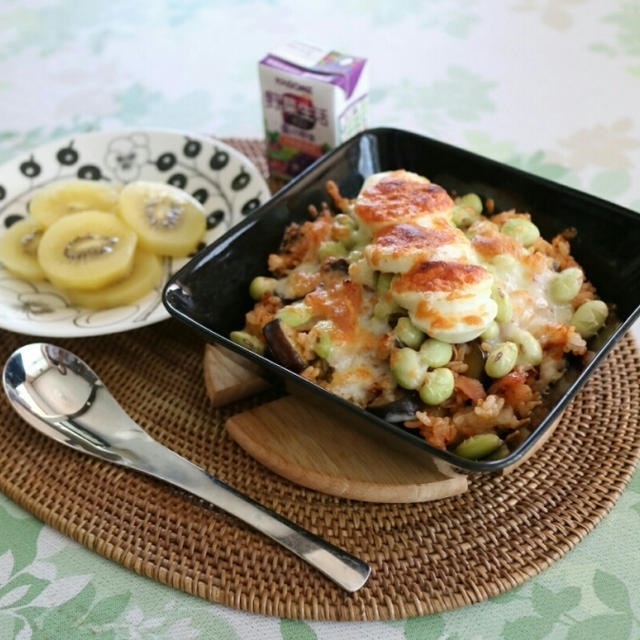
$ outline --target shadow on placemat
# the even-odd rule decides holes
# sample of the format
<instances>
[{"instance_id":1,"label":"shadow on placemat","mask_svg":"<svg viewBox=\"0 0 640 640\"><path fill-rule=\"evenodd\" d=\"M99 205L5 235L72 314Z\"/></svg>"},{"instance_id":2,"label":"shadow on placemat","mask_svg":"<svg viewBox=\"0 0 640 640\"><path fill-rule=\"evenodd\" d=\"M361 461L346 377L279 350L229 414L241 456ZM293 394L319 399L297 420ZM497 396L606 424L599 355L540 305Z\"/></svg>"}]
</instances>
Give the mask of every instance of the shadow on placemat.
<instances>
[{"instance_id":1,"label":"shadow on placemat","mask_svg":"<svg viewBox=\"0 0 640 640\"><path fill-rule=\"evenodd\" d=\"M222 424L229 414L265 400L269 394L219 410L211 408L202 383L203 344L172 319L153 326L112 336L54 340L88 361L129 414L156 439L262 503L372 564L373 573L365 588L348 595L296 557L226 514L158 481L71 450L45 438L22 422L3 397L0 403L0 489L33 514L93 550L137 572L204 598L250 612L296 618L335 620L377 620L421 615L470 604L500 593L539 573L584 538L612 507L631 476L639 455L640 358L631 336L625 337L594 375L589 384L567 410L553 437L535 457L506 477L473 475L468 493L433 503L385 505L344 500L298 487L264 469L227 437ZM3 361L20 345L34 341L32 337L3 332L1 354Z\"/></svg>"}]
</instances>

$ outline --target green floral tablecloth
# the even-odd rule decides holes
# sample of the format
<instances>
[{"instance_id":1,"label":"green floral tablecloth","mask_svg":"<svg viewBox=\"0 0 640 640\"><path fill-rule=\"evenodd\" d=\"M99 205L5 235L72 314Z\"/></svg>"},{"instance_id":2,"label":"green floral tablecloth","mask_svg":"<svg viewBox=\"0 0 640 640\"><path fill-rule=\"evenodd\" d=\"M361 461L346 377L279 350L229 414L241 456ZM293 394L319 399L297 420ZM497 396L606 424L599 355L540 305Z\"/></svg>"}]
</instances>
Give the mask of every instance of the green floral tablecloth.
<instances>
[{"instance_id":1,"label":"green floral tablecloth","mask_svg":"<svg viewBox=\"0 0 640 640\"><path fill-rule=\"evenodd\" d=\"M294 38L368 57L371 65L370 124L395 126L430 135L598 195L640 211L640 3L636 0L608 2L580 0L438 0L403 2L379 0L334 0L314 3L274 0L171 0L136 3L114 0L102 3L55 0L0 0L0 162L43 142L80 131L124 127L165 127L230 136L261 137L262 125L256 62L271 47ZM583 542L545 572L516 589L477 605L428 617L377 623L325 623L260 617L207 602L145 579L79 546L0 496L0 640L38 638L209 638L356 639L516 638L623 639L640 637L640 471L636 475L613 511Z\"/></svg>"}]
</instances>

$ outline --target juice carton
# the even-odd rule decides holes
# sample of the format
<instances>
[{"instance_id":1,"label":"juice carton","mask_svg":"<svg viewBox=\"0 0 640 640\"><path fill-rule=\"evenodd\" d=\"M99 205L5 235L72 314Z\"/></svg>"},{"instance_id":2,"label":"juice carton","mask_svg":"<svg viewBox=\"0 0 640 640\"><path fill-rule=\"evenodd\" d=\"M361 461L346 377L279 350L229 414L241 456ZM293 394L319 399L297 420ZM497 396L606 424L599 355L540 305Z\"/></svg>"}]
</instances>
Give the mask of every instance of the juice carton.
<instances>
[{"instance_id":1,"label":"juice carton","mask_svg":"<svg viewBox=\"0 0 640 640\"><path fill-rule=\"evenodd\" d=\"M299 173L323 154L366 127L368 86L368 68L366 59L331 51L300 43L290 43L266 55L259 63L259 70L267 148L267 159L271 176L287 180Z\"/></svg>"}]
</instances>

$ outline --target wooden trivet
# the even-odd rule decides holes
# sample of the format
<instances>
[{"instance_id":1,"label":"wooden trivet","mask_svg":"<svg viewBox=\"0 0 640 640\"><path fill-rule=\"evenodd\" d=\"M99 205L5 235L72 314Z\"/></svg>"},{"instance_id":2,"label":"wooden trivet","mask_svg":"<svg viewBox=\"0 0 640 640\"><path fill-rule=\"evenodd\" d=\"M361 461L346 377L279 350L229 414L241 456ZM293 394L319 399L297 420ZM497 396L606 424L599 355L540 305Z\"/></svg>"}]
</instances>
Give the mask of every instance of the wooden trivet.
<instances>
[{"instance_id":1,"label":"wooden trivet","mask_svg":"<svg viewBox=\"0 0 640 640\"><path fill-rule=\"evenodd\" d=\"M395 503L421 502L440 499L462 493L468 489L467 474L457 472L445 462L411 447L396 448L392 439L384 438L380 431L372 427L370 435L338 421L324 410L293 396L286 396L236 414L226 420L225 427L230 436L250 455L272 471L297 484L335 496L372 502ZM250 397L269 386L252 363L219 345L205 345L203 364L205 387L213 405L218 408L230 402ZM507 473L523 463L547 441L558 424L558 419L521 459L500 473Z\"/></svg>"}]
</instances>

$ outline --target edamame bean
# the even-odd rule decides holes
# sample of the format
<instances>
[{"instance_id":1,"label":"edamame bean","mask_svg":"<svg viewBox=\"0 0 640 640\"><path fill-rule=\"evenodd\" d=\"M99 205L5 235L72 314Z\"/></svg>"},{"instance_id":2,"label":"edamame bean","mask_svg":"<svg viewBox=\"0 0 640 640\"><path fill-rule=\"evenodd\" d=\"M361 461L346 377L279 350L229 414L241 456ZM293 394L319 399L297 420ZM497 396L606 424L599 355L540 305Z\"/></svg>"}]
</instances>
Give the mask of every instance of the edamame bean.
<instances>
[{"instance_id":1,"label":"edamame bean","mask_svg":"<svg viewBox=\"0 0 640 640\"><path fill-rule=\"evenodd\" d=\"M388 320L389 316L393 313L398 312L400 309L399 305L392 300L388 299L383 295L379 301L374 305L373 314L376 319L381 320Z\"/></svg>"},{"instance_id":2,"label":"edamame bean","mask_svg":"<svg viewBox=\"0 0 640 640\"><path fill-rule=\"evenodd\" d=\"M583 273L579 268L573 267L569 267L557 274L551 282L550 287L550 293L553 300L558 303L565 303L570 301L577 295L581 288L583 281Z\"/></svg>"},{"instance_id":3,"label":"edamame bean","mask_svg":"<svg viewBox=\"0 0 640 640\"><path fill-rule=\"evenodd\" d=\"M388 291L390 287L394 274L392 273L383 273L381 272L378 276L376 287L377 292L382 295Z\"/></svg>"},{"instance_id":4,"label":"edamame bean","mask_svg":"<svg viewBox=\"0 0 640 640\"><path fill-rule=\"evenodd\" d=\"M469 193L455 199L455 203L470 208L478 214L478 215L482 213L483 207L482 200L477 194L473 193Z\"/></svg>"},{"instance_id":5,"label":"edamame bean","mask_svg":"<svg viewBox=\"0 0 640 640\"><path fill-rule=\"evenodd\" d=\"M453 353L453 349L451 344L433 338L429 338L424 341L420 347L419 352L420 359L425 366L436 369L443 366L451 360Z\"/></svg>"},{"instance_id":6,"label":"edamame bean","mask_svg":"<svg viewBox=\"0 0 640 640\"><path fill-rule=\"evenodd\" d=\"M279 319L292 328L298 328L308 323L312 317L312 311L310 307L303 302L298 302L284 307L276 312L275 317Z\"/></svg>"},{"instance_id":7,"label":"edamame bean","mask_svg":"<svg viewBox=\"0 0 640 640\"><path fill-rule=\"evenodd\" d=\"M349 277L357 283L375 290L376 284L376 271L371 267L366 259L363 257L349 264Z\"/></svg>"},{"instance_id":8,"label":"edamame bean","mask_svg":"<svg viewBox=\"0 0 640 640\"><path fill-rule=\"evenodd\" d=\"M507 335L510 341L516 342L518 349L518 355L516 363L522 365L524 364L539 365L542 359L542 348L539 342L529 331L517 327L513 327L508 330Z\"/></svg>"},{"instance_id":9,"label":"edamame bean","mask_svg":"<svg viewBox=\"0 0 640 640\"><path fill-rule=\"evenodd\" d=\"M265 350L265 346L257 337L252 335L245 331L232 331L229 335L232 341L258 354L263 355Z\"/></svg>"},{"instance_id":10,"label":"edamame bean","mask_svg":"<svg viewBox=\"0 0 640 640\"><path fill-rule=\"evenodd\" d=\"M519 263L515 257L507 253L496 254L492 261L494 269L492 270L501 274L508 274L514 272L514 270L519 268Z\"/></svg>"},{"instance_id":11,"label":"edamame bean","mask_svg":"<svg viewBox=\"0 0 640 640\"><path fill-rule=\"evenodd\" d=\"M314 346L314 351L320 358L327 359L329 356L333 347L333 342L331 338L330 332L333 328L331 321L319 321L316 326L318 330L317 340Z\"/></svg>"},{"instance_id":12,"label":"edamame bean","mask_svg":"<svg viewBox=\"0 0 640 640\"><path fill-rule=\"evenodd\" d=\"M608 309L606 304L600 300L590 300L583 303L574 313L571 322L571 324L580 335L585 339L594 336L604 324L608 315Z\"/></svg>"},{"instance_id":13,"label":"edamame bean","mask_svg":"<svg viewBox=\"0 0 640 640\"><path fill-rule=\"evenodd\" d=\"M485 363L485 371L491 378L500 378L508 374L515 366L518 355L518 346L513 342L508 341L497 344L490 352Z\"/></svg>"},{"instance_id":14,"label":"edamame bean","mask_svg":"<svg viewBox=\"0 0 640 640\"><path fill-rule=\"evenodd\" d=\"M454 388L454 376L452 371L447 368L438 368L426 373L423 383L419 390L420 397L425 404L432 405L438 405L447 400L453 394Z\"/></svg>"},{"instance_id":15,"label":"edamame bean","mask_svg":"<svg viewBox=\"0 0 640 640\"><path fill-rule=\"evenodd\" d=\"M510 218L501 226L501 232L514 238L520 242L523 246L527 247L534 243L540 236L538 228L530 221L524 218Z\"/></svg>"},{"instance_id":16,"label":"edamame bean","mask_svg":"<svg viewBox=\"0 0 640 640\"><path fill-rule=\"evenodd\" d=\"M368 244L371 239L371 235L365 227L358 227L350 231L349 236L349 240L348 242L351 247L361 248Z\"/></svg>"},{"instance_id":17,"label":"edamame bean","mask_svg":"<svg viewBox=\"0 0 640 640\"><path fill-rule=\"evenodd\" d=\"M486 341L492 341L499 337L499 326L496 321L492 321L486 328L482 333L480 337Z\"/></svg>"},{"instance_id":18,"label":"edamame bean","mask_svg":"<svg viewBox=\"0 0 640 640\"><path fill-rule=\"evenodd\" d=\"M271 293L274 291L276 284L276 280L273 278L262 276L256 276L251 282L249 288L249 295L255 300L261 300L265 293Z\"/></svg>"},{"instance_id":19,"label":"edamame bean","mask_svg":"<svg viewBox=\"0 0 640 640\"><path fill-rule=\"evenodd\" d=\"M405 345L414 349L418 349L424 340L425 334L413 324L408 317L403 317L398 319L394 332L398 339Z\"/></svg>"},{"instance_id":20,"label":"edamame bean","mask_svg":"<svg viewBox=\"0 0 640 640\"><path fill-rule=\"evenodd\" d=\"M470 437L461 442L455 449L456 454L466 459L480 459L492 453L496 450L500 448L503 442L496 434L490 433L482 433Z\"/></svg>"},{"instance_id":21,"label":"edamame bean","mask_svg":"<svg viewBox=\"0 0 640 640\"><path fill-rule=\"evenodd\" d=\"M508 322L512 316L512 306L510 298L507 292L502 287L495 286L492 291L492 297L497 305L497 312L495 318L496 322Z\"/></svg>"},{"instance_id":22,"label":"edamame bean","mask_svg":"<svg viewBox=\"0 0 640 640\"><path fill-rule=\"evenodd\" d=\"M489 460L499 460L509 455L510 451L506 444L503 444L484 459Z\"/></svg>"},{"instance_id":23,"label":"edamame bean","mask_svg":"<svg viewBox=\"0 0 640 640\"><path fill-rule=\"evenodd\" d=\"M474 222L480 218L480 216L472 207L467 206L455 205L451 212L451 221L457 228L466 228L471 226Z\"/></svg>"},{"instance_id":24,"label":"edamame bean","mask_svg":"<svg viewBox=\"0 0 640 640\"><path fill-rule=\"evenodd\" d=\"M397 383L402 387L406 389L417 389L421 384L424 378L425 372L425 368L420 362L416 351L408 347L404 347L393 351L390 357L390 369L393 376Z\"/></svg>"},{"instance_id":25,"label":"edamame bean","mask_svg":"<svg viewBox=\"0 0 640 640\"><path fill-rule=\"evenodd\" d=\"M334 221L334 226L342 228L346 228L350 230L354 229L356 226L355 222L352 217L344 213L340 213L335 216Z\"/></svg>"},{"instance_id":26,"label":"edamame bean","mask_svg":"<svg viewBox=\"0 0 640 640\"><path fill-rule=\"evenodd\" d=\"M317 253L318 259L321 261L328 257L346 257L347 251L343 243L335 241L325 241L320 244Z\"/></svg>"},{"instance_id":27,"label":"edamame bean","mask_svg":"<svg viewBox=\"0 0 640 640\"><path fill-rule=\"evenodd\" d=\"M334 238L342 244L349 250L354 244L352 233L355 228L355 222L350 216L342 213L335 216L332 226L332 237Z\"/></svg>"}]
</instances>

